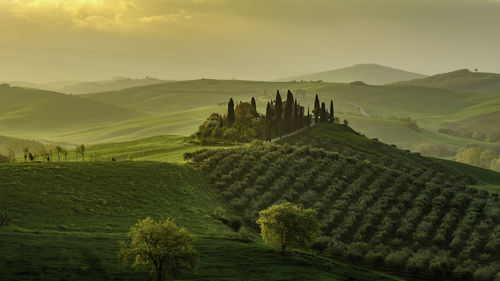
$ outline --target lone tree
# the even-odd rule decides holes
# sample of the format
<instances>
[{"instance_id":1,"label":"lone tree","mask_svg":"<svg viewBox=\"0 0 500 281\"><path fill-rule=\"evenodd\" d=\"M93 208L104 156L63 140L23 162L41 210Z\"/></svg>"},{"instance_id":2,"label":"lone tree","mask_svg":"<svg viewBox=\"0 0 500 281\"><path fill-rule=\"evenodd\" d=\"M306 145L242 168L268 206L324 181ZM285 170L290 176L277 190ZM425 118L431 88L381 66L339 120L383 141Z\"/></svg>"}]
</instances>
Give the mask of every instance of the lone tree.
<instances>
[{"instance_id":1,"label":"lone tree","mask_svg":"<svg viewBox=\"0 0 500 281\"><path fill-rule=\"evenodd\" d=\"M234 106L234 102L232 98L229 100L228 107L228 115L227 113L228 125L230 126L234 123L235 119Z\"/></svg>"},{"instance_id":2,"label":"lone tree","mask_svg":"<svg viewBox=\"0 0 500 281\"><path fill-rule=\"evenodd\" d=\"M166 219L162 221L155 221L149 217L140 221L130 229L128 235L131 241L123 243L119 253L119 257L125 265L131 264L134 268L150 268L156 280L161 281L165 279L174 277L182 270L194 271L197 259L197 254L193 244L193 238L185 228L177 226L174 221L170 219Z\"/></svg>"},{"instance_id":3,"label":"lone tree","mask_svg":"<svg viewBox=\"0 0 500 281\"><path fill-rule=\"evenodd\" d=\"M312 244L319 234L320 230L320 225L316 211L309 209L304 209L288 202L274 205L265 210L259 212L259 218L256 223L260 225L262 238L268 243L279 246L281 250L281 254L285 255L287 247L292 248L306 248Z\"/></svg>"}]
</instances>

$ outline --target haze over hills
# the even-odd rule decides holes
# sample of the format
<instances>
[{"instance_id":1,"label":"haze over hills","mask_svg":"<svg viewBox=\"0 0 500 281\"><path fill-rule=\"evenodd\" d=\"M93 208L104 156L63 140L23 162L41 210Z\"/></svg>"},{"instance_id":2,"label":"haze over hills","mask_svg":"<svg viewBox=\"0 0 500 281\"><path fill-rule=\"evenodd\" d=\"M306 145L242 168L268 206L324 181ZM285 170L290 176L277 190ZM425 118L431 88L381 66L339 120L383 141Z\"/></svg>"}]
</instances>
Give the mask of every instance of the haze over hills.
<instances>
[{"instance_id":1,"label":"haze over hills","mask_svg":"<svg viewBox=\"0 0 500 281\"><path fill-rule=\"evenodd\" d=\"M23 102L19 99L3 99L2 107L6 109L0 112L0 126L3 135L27 138L41 138L67 142L79 142L90 143L112 141L124 141L158 135L188 135L194 132L201 122L212 112L225 112L228 98L232 97L237 102L255 97L257 101L258 109L262 113L267 102L275 97L278 88L284 95L289 88L303 105L309 106L313 105L315 93L328 102L331 98L335 103L336 113L342 118L348 119L354 128L372 137L408 148L413 148L421 142L444 142L450 144L462 144L473 140L443 137L435 131L449 123L471 118L473 119L465 125L474 128L480 126L483 121L475 117L500 111L500 100L495 94L481 94L444 89L399 84L380 86L343 84L322 82L274 82L201 79L197 80L160 83L113 91L81 95L73 97L39 90L16 88L0 90L4 93L16 91L17 97L23 97ZM413 131L403 119L410 117L417 121L421 129ZM27 105L21 116L13 117L12 109ZM52 104L54 96L66 100L58 105L41 106L46 103ZM81 111L80 115L69 115L72 107ZM68 118L60 119L61 112L67 112ZM93 112L95 108L101 108L102 115ZM35 121L22 123L22 119ZM485 123L494 126L494 122ZM45 94L32 95L36 92Z\"/></svg>"},{"instance_id":2,"label":"haze over hills","mask_svg":"<svg viewBox=\"0 0 500 281\"><path fill-rule=\"evenodd\" d=\"M43 132L59 132L63 133L74 129L124 120L145 116L145 114L129 109L88 99L85 99L73 96L44 90L12 87L3 85L0 89L0 130L12 136L28 136L39 135Z\"/></svg>"},{"instance_id":3,"label":"haze over hills","mask_svg":"<svg viewBox=\"0 0 500 281\"><path fill-rule=\"evenodd\" d=\"M463 69L445 73L439 74L419 79L408 81L398 82L397 85L413 85L427 87L439 88L482 93L487 93L500 94L500 74L495 73L473 72L467 69Z\"/></svg>"},{"instance_id":4,"label":"haze over hills","mask_svg":"<svg viewBox=\"0 0 500 281\"><path fill-rule=\"evenodd\" d=\"M376 64L359 64L353 66L327 71L315 73L294 76L277 79L276 81L291 81L295 80L314 81L321 80L326 82L347 83L355 81L362 81L365 83L373 85L379 85L427 77L425 75L406 71Z\"/></svg>"},{"instance_id":5,"label":"haze over hills","mask_svg":"<svg viewBox=\"0 0 500 281\"><path fill-rule=\"evenodd\" d=\"M58 92L68 94L81 94L102 92L119 90L129 88L140 86L150 85L164 82L168 82L168 80L161 80L156 78L148 77L137 79L125 77L113 77L112 79L96 81L59 81L43 83L38 83L22 81L5 81L0 83L7 83L12 86L17 87L31 88Z\"/></svg>"}]
</instances>

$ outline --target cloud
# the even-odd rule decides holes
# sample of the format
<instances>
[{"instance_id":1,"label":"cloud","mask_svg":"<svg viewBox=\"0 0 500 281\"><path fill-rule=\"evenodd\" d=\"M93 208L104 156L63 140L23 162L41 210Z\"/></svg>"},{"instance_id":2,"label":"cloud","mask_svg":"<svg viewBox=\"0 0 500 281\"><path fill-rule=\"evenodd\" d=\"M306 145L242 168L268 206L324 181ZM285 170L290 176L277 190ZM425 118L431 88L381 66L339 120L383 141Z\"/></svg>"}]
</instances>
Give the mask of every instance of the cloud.
<instances>
[{"instance_id":1,"label":"cloud","mask_svg":"<svg viewBox=\"0 0 500 281\"><path fill-rule=\"evenodd\" d=\"M135 30L147 28L148 24L171 24L189 20L193 17L187 10L182 8L182 2L168 0L164 1L144 0L70 0L6 0L0 4L0 8L8 15L15 20L34 23L47 26L69 27L75 29L116 30ZM193 4L197 0L185 2Z\"/></svg>"}]
</instances>

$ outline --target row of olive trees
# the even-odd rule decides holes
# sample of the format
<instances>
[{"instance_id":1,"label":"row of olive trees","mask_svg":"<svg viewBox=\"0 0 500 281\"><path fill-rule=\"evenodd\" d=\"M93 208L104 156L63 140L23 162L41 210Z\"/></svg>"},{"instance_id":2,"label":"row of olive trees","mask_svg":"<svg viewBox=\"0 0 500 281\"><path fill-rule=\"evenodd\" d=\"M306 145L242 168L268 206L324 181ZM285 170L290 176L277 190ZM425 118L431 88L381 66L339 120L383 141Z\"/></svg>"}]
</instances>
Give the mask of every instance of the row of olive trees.
<instances>
[{"instance_id":1,"label":"row of olive trees","mask_svg":"<svg viewBox=\"0 0 500 281\"><path fill-rule=\"evenodd\" d=\"M146 269L151 269L157 281L174 278L182 271L195 271L198 255L193 244L193 236L183 227L178 227L172 219L167 219L160 221L155 221L148 216L132 227L128 233L129 241L123 242L118 256L124 265L131 264L133 268ZM310 246L320 233L320 224L318 220L316 211L299 207L289 203L281 203L260 212L257 222L260 226L263 239L268 243L279 247L283 256L288 248L305 248Z\"/></svg>"}]
</instances>

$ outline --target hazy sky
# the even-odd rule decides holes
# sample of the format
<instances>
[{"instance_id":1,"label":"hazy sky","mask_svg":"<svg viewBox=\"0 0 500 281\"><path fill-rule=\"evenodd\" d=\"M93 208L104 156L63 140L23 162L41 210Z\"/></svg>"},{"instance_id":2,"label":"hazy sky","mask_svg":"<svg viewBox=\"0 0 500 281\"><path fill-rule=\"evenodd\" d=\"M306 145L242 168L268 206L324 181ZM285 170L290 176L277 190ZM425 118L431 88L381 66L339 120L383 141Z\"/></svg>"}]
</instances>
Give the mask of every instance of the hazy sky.
<instances>
[{"instance_id":1,"label":"hazy sky","mask_svg":"<svg viewBox=\"0 0 500 281\"><path fill-rule=\"evenodd\" d=\"M430 74L462 68L477 68L481 71L500 72L500 0L253 0L0 0L0 80L52 81L73 79L82 80L105 79L114 76L151 76L168 79L185 79L206 77L268 80L285 76L332 69L360 63L378 63L416 72Z\"/></svg>"}]
</instances>

